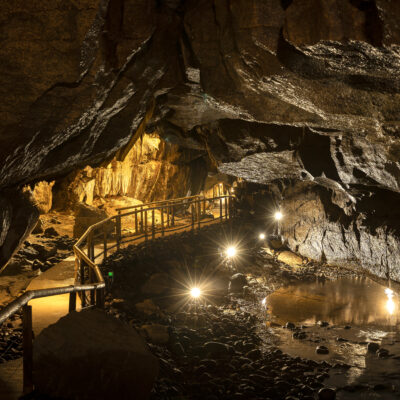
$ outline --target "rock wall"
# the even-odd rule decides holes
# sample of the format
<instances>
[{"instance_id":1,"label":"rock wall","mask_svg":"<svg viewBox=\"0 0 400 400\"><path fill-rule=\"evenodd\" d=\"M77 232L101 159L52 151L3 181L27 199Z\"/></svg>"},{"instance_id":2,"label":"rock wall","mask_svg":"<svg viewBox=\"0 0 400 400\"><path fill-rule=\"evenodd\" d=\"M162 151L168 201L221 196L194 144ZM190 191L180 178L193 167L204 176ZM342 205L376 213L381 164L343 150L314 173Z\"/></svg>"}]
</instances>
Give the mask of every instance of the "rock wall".
<instances>
[{"instance_id":1,"label":"rock wall","mask_svg":"<svg viewBox=\"0 0 400 400\"><path fill-rule=\"evenodd\" d=\"M36 225L39 217L39 212L35 205L30 191L14 190L6 190L0 197L0 224L1 228L0 241L0 273L7 264L10 259L16 252Z\"/></svg>"},{"instance_id":2,"label":"rock wall","mask_svg":"<svg viewBox=\"0 0 400 400\"><path fill-rule=\"evenodd\" d=\"M197 193L202 189L207 173L207 167L202 152L183 148L176 144L166 142L156 133L142 135L127 153L123 160L118 161L117 157L102 167L94 168L88 166L81 170L58 182L55 188L55 207L59 209L69 207L81 202L91 205L96 198L105 198L113 196L127 196L145 202L170 198L175 198Z\"/></svg>"},{"instance_id":3,"label":"rock wall","mask_svg":"<svg viewBox=\"0 0 400 400\"><path fill-rule=\"evenodd\" d=\"M383 189L376 191L369 191L364 188L355 193L355 197L351 196L335 182L325 178L320 178L313 182L298 182L284 191L284 197L280 204L284 214L281 226L283 235L287 240L290 248L309 258L324 261L333 265L342 265L365 270L379 277L400 281L400 211L397 206L400 200L400 193Z\"/></svg>"},{"instance_id":4,"label":"rock wall","mask_svg":"<svg viewBox=\"0 0 400 400\"><path fill-rule=\"evenodd\" d=\"M391 0L141 0L33 0L0 3L0 93L0 191L44 180L51 181L91 165L98 172L98 189L91 183L93 170L82 174L83 187L77 193L89 199L97 192L125 192L135 183L121 174L124 166L111 162L112 174L103 164L133 145L143 132L154 132L188 149L207 152L214 167L219 166L220 171L256 183L311 181L321 176L337 182L352 197L359 190L372 193L372 199L384 190L387 196L399 192L400 148L400 26L398 22L400 2ZM146 199L159 197L152 185L159 166L155 165L140 174L147 183L134 195ZM173 191L184 178L171 167L164 174L172 178ZM192 159L192 174L200 166ZM371 230L371 238L380 238Z\"/></svg>"}]
</instances>

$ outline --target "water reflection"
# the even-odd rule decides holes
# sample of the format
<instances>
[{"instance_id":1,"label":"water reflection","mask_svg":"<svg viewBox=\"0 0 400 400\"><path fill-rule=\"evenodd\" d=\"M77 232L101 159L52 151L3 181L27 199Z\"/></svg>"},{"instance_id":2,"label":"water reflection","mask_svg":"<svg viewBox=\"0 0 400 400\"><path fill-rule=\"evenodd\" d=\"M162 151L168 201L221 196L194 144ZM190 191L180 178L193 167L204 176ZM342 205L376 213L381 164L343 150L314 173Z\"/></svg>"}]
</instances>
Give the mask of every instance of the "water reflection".
<instances>
[{"instance_id":1,"label":"water reflection","mask_svg":"<svg viewBox=\"0 0 400 400\"><path fill-rule=\"evenodd\" d=\"M324 320L333 324L370 325L387 326L396 324L399 319L398 297L390 288L386 289L379 284L365 277L355 277L353 278L340 278L334 281L303 283L282 288L268 296L267 303L270 316L273 321L283 324L288 321L306 324L312 324L319 320Z\"/></svg>"}]
</instances>

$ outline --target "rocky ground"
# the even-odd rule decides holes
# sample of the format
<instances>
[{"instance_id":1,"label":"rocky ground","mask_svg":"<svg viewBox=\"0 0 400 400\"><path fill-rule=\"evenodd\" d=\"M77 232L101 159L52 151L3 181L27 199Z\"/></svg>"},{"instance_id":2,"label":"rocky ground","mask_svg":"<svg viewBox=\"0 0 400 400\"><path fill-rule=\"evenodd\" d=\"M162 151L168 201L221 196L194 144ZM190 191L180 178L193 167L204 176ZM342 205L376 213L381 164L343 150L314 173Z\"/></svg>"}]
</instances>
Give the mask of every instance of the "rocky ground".
<instances>
[{"instance_id":1,"label":"rocky ground","mask_svg":"<svg viewBox=\"0 0 400 400\"><path fill-rule=\"evenodd\" d=\"M194 236L187 232L178 238L159 239L149 246L132 247L115 254L103 265L104 273L113 275L106 304L108 312L136 327L148 342L152 351L160 360L160 374L152 394L153 399L183 398L194 399L314 399L316 395L321 399L334 399L336 389L325 387L323 382L332 366L326 362L290 357L274 346L271 338L265 334L265 316L261 299L284 284L300 280L316 280L321 273L320 266L305 262L300 270L281 263L273 253L262 248L252 225L246 226L242 224L233 228L227 226L223 229L211 227ZM232 262L219 254L230 243L238 243L238 254ZM195 300L189 296L191 286L199 286L204 294ZM288 323L287 328L292 329L294 335L301 335L301 328ZM338 271L329 269L325 272L329 280L329 273L336 275ZM240 232L241 241L231 233L235 230ZM335 368L345 370L349 366L337 364ZM323 351L322 345L316 351Z\"/></svg>"},{"instance_id":2,"label":"rocky ground","mask_svg":"<svg viewBox=\"0 0 400 400\"><path fill-rule=\"evenodd\" d=\"M151 399L334 399L338 393L358 391L356 386L334 387L329 380L331 375L343 375L351 366L343 362L328 363L323 357L330 350L323 341L315 341L315 351L321 358L294 357L284 353L277 347L276 337L269 328L279 327L277 322L267 317L263 299L280 288L295 283L327 280L356 275L353 271L329 267L300 257L279 246L279 240L260 241L257 236L261 230L253 223L238 222L234 225L210 226L195 234L186 232L176 236L161 238L116 252L101 266L107 281L106 312L136 328L160 362L160 373L152 392ZM1 346L5 351L0 362L19 357L21 353L21 319L16 316L2 326ZM301 341L310 340L308 327L286 322L278 324L295 339ZM387 357L377 343L362 343L370 352L381 351L378 357ZM237 247L237 254L232 260L226 257L226 248L233 244ZM199 287L203 293L196 300L189 295L192 287ZM325 321L319 321L314 330L330 329ZM45 400L49 397L34 393L29 398ZM26 244L24 254L37 248L31 244ZM48 244L62 239L57 236L46 239ZM367 390L382 391L382 385L375 385Z\"/></svg>"},{"instance_id":3,"label":"rocky ground","mask_svg":"<svg viewBox=\"0 0 400 400\"><path fill-rule=\"evenodd\" d=\"M8 265L0 274L0 310L6 305L22 294L32 279L44 272L64 259L72 255L72 247L75 241L65 234L65 227L64 220L59 216L51 215L41 216L42 223L38 224L33 233L14 256ZM14 315L0 327L0 363L19 358L22 356L22 323L20 313Z\"/></svg>"}]
</instances>

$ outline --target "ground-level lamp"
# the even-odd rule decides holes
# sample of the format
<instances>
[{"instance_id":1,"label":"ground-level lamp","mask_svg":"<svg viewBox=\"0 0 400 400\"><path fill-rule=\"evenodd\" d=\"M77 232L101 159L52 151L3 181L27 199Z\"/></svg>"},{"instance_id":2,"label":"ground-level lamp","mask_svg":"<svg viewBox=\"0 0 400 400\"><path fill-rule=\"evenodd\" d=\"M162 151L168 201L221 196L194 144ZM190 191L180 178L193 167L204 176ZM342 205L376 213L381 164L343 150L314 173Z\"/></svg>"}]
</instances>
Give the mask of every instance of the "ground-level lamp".
<instances>
[{"instance_id":1,"label":"ground-level lamp","mask_svg":"<svg viewBox=\"0 0 400 400\"><path fill-rule=\"evenodd\" d=\"M235 256L237 252L236 248L233 246L229 246L226 250L225 252L227 257L230 258L236 257Z\"/></svg>"},{"instance_id":2,"label":"ground-level lamp","mask_svg":"<svg viewBox=\"0 0 400 400\"><path fill-rule=\"evenodd\" d=\"M277 235L280 235L280 221L281 221L283 217L283 213L279 210L275 212L274 217L274 218L276 222L277 231Z\"/></svg>"},{"instance_id":3,"label":"ground-level lamp","mask_svg":"<svg viewBox=\"0 0 400 400\"><path fill-rule=\"evenodd\" d=\"M259 236L259 240L265 240L265 236L266 237L264 233L260 233Z\"/></svg>"},{"instance_id":4,"label":"ground-level lamp","mask_svg":"<svg viewBox=\"0 0 400 400\"><path fill-rule=\"evenodd\" d=\"M394 294L393 290L389 288L385 288L385 293L387 297L386 308L390 316L393 315L395 307L395 304L393 300Z\"/></svg>"},{"instance_id":5,"label":"ground-level lamp","mask_svg":"<svg viewBox=\"0 0 400 400\"><path fill-rule=\"evenodd\" d=\"M190 296L195 299L199 298L201 295L201 289L197 287L194 287L190 289Z\"/></svg>"}]
</instances>

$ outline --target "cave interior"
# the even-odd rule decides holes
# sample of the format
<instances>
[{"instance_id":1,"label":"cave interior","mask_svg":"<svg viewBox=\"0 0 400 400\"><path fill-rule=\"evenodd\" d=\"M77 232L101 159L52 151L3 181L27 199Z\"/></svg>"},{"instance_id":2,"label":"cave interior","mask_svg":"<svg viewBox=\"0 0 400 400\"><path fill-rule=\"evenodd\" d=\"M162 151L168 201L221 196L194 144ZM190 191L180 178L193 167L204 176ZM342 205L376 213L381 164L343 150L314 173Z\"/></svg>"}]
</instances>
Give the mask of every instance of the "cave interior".
<instances>
[{"instance_id":1,"label":"cave interior","mask_svg":"<svg viewBox=\"0 0 400 400\"><path fill-rule=\"evenodd\" d=\"M69 399L279 399L291 400L400 399L400 1L390 0L33 0L0 3L0 374L0 398L44 400ZM59 293L42 293L58 287Z\"/></svg>"}]
</instances>

